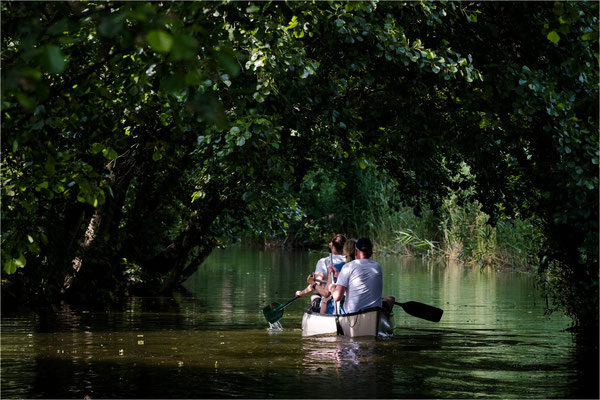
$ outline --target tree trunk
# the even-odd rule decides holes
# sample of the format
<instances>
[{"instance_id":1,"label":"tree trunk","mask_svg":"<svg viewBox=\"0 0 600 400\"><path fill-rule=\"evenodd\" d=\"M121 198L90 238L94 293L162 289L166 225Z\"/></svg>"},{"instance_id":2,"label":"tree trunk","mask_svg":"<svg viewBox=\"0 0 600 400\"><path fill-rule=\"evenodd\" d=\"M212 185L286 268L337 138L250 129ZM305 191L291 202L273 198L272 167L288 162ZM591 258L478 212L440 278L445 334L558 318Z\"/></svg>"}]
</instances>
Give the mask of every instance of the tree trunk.
<instances>
[{"instance_id":1,"label":"tree trunk","mask_svg":"<svg viewBox=\"0 0 600 400\"><path fill-rule=\"evenodd\" d=\"M160 277L156 290L161 293L169 293L195 272L200 264L207 258L216 246L217 242L210 229L213 222L226 207L226 202L221 201L221 190L214 187L200 203L197 210L190 219L186 227L171 244L146 265L146 269L151 275L150 279Z\"/></svg>"},{"instance_id":2,"label":"tree trunk","mask_svg":"<svg viewBox=\"0 0 600 400\"><path fill-rule=\"evenodd\" d=\"M114 269L113 259L115 246L111 246L111 240L118 239L118 226L120 221L127 190L132 178L132 170L135 162L130 156L130 151L128 151L106 165L111 174L108 183L112 192L112 196L107 196L104 204L97 207L87 227L84 239L72 261L72 270L65 276L62 289L62 293L70 292L70 294L80 298L86 298L91 284L94 288L98 283L102 286L113 277Z\"/></svg>"}]
</instances>

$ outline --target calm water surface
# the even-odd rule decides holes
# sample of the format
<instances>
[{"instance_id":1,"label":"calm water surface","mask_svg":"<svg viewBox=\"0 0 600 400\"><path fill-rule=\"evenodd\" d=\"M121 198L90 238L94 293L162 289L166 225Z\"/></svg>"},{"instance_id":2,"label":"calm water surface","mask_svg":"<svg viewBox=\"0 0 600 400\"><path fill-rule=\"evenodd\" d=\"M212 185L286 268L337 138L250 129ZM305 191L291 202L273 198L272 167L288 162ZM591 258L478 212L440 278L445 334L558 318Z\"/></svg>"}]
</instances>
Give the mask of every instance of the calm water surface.
<instances>
[{"instance_id":1,"label":"calm water surface","mask_svg":"<svg viewBox=\"0 0 600 400\"><path fill-rule=\"evenodd\" d=\"M418 301L445 309L441 323L433 323L407 315L398 306L394 310L394 337L386 340L354 339L339 337L301 338L301 316L309 300L299 299L288 306L281 321L283 329L269 329L260 309L269 302L285 302L305 285L305 279L323 253L234 248L216 251L186 284L188 291L171 298L132 298L123 310L105 312L73 310L64 305L53 312L3 314L1 328L1 398L133 398L211 398L226 397L263 398L598 398L598 348L577 346L572 334L564 331L572 322L561 315L544 316L544 307L530 276L466 268L456 265L428 264L419 260L391 257L375 257L384 267L384 295L394 295L398 301Z\"/></svg>"}]
</instances>

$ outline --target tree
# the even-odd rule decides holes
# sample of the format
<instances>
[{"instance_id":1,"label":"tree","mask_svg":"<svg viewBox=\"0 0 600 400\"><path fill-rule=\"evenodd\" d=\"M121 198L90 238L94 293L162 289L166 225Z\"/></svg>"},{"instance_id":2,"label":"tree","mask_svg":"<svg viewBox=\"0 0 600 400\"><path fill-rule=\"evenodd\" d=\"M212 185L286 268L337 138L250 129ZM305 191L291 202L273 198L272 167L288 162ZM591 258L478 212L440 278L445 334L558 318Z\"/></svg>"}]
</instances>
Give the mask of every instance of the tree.
<instances>
[{"instance_id":1,"label":"tree","mask_svg":"<svg viewBox=\"0 0 600 400\"><path fill-rule=\"evenodd\" d=\"M451 99L461 107L454 119L458 149L476 174L477 198L490 215L535 216L540 219L546 240L539 269L541 285L557 304L580 324L597 328L598 320L598 93L598 3L557 3L519 4L484 3L472 10L477 19L461 24L449 24L449 34L463 38L460 48L472 55L475 64L485 78L474 87L458 89Z\"/></svg>"},{"instance_id":2,"label":"tree","mask_svg":"<svg viewBox=\"0 0 600 400\"><path fill-rule=\"evenodd\" d=\"M3 273L8 280L4 294L22 286L28 299L53 300L66 296L84 302L93 287L110 297L131 289L167 292L194 272L215 246L251 227L267 234L283 233L304 217L296 193L314 170L332 171L345 163L371 169L395 183L405 203L439 209L445 196L460 185L474 184L473 195L491 216L537 215L543 223L549 246L546 255L557 283L577 290L556 292L564 309L580 322L589 321L597 304L597 206L598 199L597 72L597 3L532 3L507 6L501 3L355 3L252 2L114 3L3 3L2 48L2 121ZM466 164L474 172L474 181L455 179Z\"/></svg>"}]
</instances>

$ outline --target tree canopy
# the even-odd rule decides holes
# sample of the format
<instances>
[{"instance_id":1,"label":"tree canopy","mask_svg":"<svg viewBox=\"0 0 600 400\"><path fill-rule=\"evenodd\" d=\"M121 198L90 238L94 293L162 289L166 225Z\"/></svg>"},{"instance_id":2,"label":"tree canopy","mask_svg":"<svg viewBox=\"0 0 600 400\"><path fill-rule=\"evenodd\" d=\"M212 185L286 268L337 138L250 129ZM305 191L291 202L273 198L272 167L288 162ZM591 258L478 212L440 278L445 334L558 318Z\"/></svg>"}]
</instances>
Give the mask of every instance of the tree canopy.
<instances>
[{"instance_id":1,"label":"tree canopy","mask_svg":"<svg viewBox=\"0 0 600 400\"><path fill-rule=\"evenodd\" d=\"M537 216L547 240L539 263L548 290L559 306L581 324L598 324L598 4L593 2L519 3L487 2L179 2L68 2L46 3L2 2L2 227L3 295L29 302L58 300L90 301L90 287L110 298L135 290L167 292L191 275L216 246L248 229L278 235L306 218L297 192L315 169L335 172L345 165L372 170L394 183L403 203L436 209L448 193L465 186L491 217ZM465 164L473 174L464 176Z\"/></svg>"}]
</instances>

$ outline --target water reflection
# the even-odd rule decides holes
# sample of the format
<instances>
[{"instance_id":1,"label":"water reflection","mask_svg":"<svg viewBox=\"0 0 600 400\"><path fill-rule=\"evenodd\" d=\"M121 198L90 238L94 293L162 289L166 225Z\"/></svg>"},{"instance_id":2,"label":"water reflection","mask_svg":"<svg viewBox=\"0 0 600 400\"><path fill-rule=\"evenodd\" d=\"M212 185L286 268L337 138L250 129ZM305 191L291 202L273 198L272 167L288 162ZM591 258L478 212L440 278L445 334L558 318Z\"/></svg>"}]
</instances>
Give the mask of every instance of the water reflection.
<instances>
[{"instance_id":1,"label":"water reflection","mask_svg":"<svg viewBox=\"0 0 600 400\"><path fill-rule=\"evenodd\" d=\"M349 365L358 365L360 361L357 354L360 350L360 344L354 340L345 340L345 338L334 337L310 338L303 338L302 345L302 350L304 354L303 362L302 366L320 371L331 368L338 370L342 369ZM366 358L362 360L366 362Z\"/></svg>"},{"instance_id":2,"label":"water reflection","mask_svg":"<svg viewBox=\"0 0 600 400\"><path fill-rule=\"evenodd\" d=\"M377 344L375 339L354 339L338 337L324 337L320 338L302 338L302 349L303 355L301 369L309 378L314 385L316 397L320 393L353 394L349 397L372 397L380 390L378 381L382 369L377 360Z\"/></svg>"},{"instance_id":3,"label":"water reflection","mask_svg":"<svg viewBox=\"0 0 600 400\"><path fill-rule=\"evenodd\" d=\"M429 335L421 334L424 340L421 345L415 344L414 338L407 339L403 337L386 340L335 337L304 339L303 344L304 355L302 369L310 373L311 379L317 386L341 396L361 398L388 397L394 398L409 397L429 397L430 390L425 382L432 382L439 372L430 368L434 357L426 355L441 344L434 334ZM426 335L429 340L425 340ZM432 346L432 342L437 344Z\"/></svg>"},{"instance_id":4,"label":"water reflection","mask_svg":"<svg viewBox=\"0 0 600 400\"><path fill-rule=\"evenodd\" d=\"M266 303L287 301L299 288L321 254L233 249L214 253L203 268L185 284L189 292L169 298L132 298L122 309L107 311L76 310L66 305L42 312L2 315L2 335L1 394L3 398L83 398L197 398L204 397L287 398L470 398L474 397L521 398L584 397L597 394L597 352L592 345L576 346L570 333L562 331L571 322L559 316L545 319L531 280L525 276L467 269L454 265L423 264L418 260L394 258L381 259L385 277L384 291L402 301L416 300L445 309L441 323L436 324L406 315L398 306L394 311L394 337L388 340L334 337L302 338L300 329L302 314L309 300L301 299L288 306L279 326L269 328L261 311Z\"/></svg>"}]
</instances>

